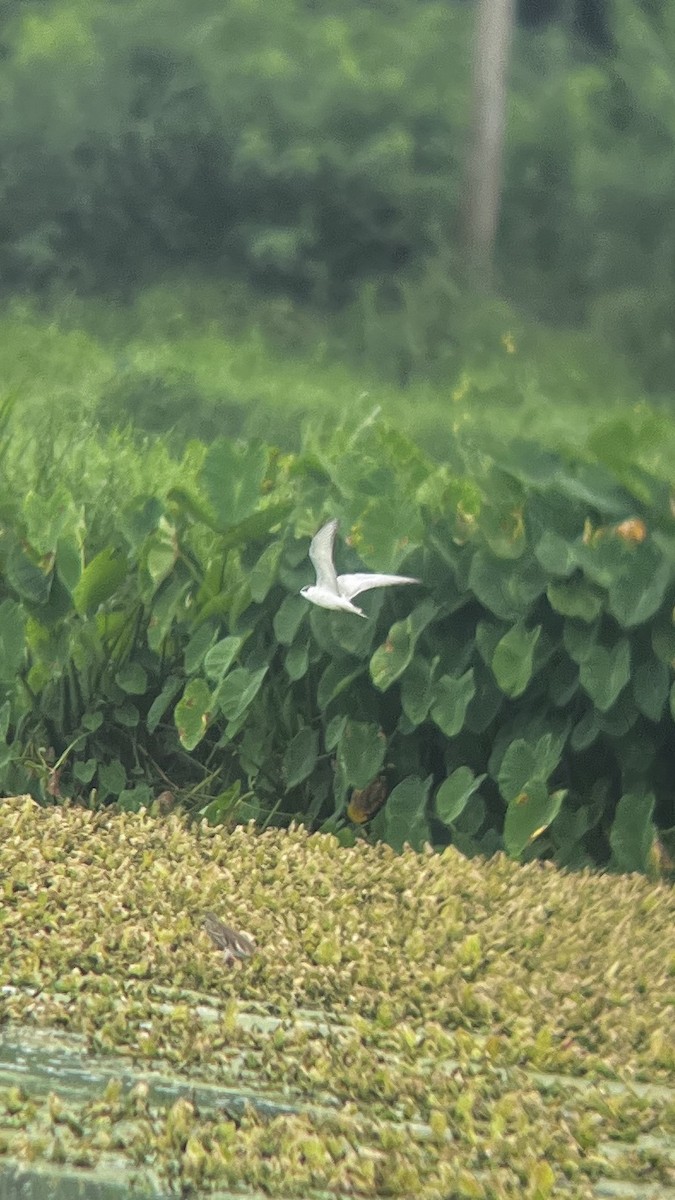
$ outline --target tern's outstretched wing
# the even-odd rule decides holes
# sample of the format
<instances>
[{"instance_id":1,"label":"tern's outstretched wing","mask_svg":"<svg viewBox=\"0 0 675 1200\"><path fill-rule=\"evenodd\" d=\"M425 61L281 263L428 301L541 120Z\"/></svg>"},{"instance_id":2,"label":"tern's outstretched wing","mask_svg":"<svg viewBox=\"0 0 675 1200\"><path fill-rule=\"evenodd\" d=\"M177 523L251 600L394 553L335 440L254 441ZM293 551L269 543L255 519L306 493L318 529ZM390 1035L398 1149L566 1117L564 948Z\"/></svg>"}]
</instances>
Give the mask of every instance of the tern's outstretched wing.
<instances>
[{"instance_id":1,"label":"tern's outstretched wing","mask_svg":"<svg viewBox=\"0 0 675 1200\"><path fill-rule=\"evenodd\" d=\"M337 585L340 595L350 600L361 593L376 588L404 584L416 584L421 582L419 579L387 574L367 573L342 574L337 579Z\"/></svg>"},{"instance_id":2,"label":"tern's outstretched wing","mask_svg":"<svg viewBox=\"0 0 675 1200\"><path fill-rule=\"evenodd\" d=\"M324 525L313 538L310 545L309 556L316 572L316 586L327 588L335 594L338 594L338 583L333 561L333 549L339 520L333 519Z\"/></svg>"}]
</instances>

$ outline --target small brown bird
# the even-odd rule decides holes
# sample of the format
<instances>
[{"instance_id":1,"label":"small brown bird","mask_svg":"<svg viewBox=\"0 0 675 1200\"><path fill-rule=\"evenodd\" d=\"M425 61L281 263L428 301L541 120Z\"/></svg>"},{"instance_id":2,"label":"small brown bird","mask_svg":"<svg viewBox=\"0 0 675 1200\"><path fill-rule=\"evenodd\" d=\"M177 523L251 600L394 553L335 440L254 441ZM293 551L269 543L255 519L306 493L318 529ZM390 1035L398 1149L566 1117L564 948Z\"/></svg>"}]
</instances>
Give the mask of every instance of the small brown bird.
<instances>
[{"instance_id":1,"label":"small brown bird","mask_svg":"<svg viewBox=\"0 0 675 1200\"><path fill-rule=\"evenodd\" d=\"M255 943L247 934L233 930L218 919L211 911L204 916L203 927L208 936L218 949L222 950L228 965L232 965L235 960L247 958L253 954L256 948Z\"/></svg>"},{"instance_id":2,"label":"small brown bird","mask_svg":"<svg viewBox=\"0 0 675 1200\"><path fill-rule=\"evenodd\" d=\"M352 791L347 811L348 819L356 824L365 824L385 804L388 794L387 782L384 777L379 776L364 788Z\"/></svg>"}]
</instances>

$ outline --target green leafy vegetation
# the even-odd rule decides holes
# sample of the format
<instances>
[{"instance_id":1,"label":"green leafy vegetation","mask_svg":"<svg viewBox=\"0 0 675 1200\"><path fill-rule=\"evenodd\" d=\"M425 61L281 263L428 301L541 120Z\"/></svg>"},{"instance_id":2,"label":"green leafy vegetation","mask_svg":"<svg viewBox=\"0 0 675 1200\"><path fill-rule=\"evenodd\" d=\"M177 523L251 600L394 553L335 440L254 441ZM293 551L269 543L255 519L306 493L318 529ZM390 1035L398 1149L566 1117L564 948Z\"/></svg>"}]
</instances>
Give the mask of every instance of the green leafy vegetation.
<instances>
[{"instance_id":1,"label":"green leafy vegetation","mask_svg":"<svg viewBox=\"0 0 675 1200\"><path fill-rule=\"evenodd\" d=\"M673 425L647 407L605 419L563 452L526 439L494 437L484 414L455 432L447 462L440 465L374 413L305 426L297 453L283 454L259 441L189 442L179 458L165 446L98 430L83 398L80 436L54 465L33 448L33 479L19 474L27 405L6 448L0 659L3 749L0 770L3 790L138 809L166 788L190 809L220 820L256 818L263 824L295 818L354 837L347 811L351 794L383 778L390 798L367 825L367 834L397 846L453 843L472 854L503 847L518 859L545 856L565 865L606 864L667 871L672 826L672 682L674 646L675 548L667 458ZM365 596L367 622L313 608L297 593L311 577L308 542L323 518L341 518L340 566L411 573L423 581L404 595L378 591ZM53 417L56 444L72 430L73 414Z\"/></svg>"}]
</instances>

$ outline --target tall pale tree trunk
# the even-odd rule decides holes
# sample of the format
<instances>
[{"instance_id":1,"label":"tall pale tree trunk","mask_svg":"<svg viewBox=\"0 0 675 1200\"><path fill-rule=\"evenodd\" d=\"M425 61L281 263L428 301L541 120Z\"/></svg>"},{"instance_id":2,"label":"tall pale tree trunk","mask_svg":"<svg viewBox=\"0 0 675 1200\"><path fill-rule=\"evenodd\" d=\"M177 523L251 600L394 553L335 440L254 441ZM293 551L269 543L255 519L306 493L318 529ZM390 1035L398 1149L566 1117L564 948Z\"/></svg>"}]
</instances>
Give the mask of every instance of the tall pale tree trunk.
<instances>
[{"instance_id":1,"label":"tall pale tree trunk","mask_svg":"<svg viewBox=\"0 0 675 1200\"><path fill-rule=\"evenodd\" d=\"M502 180L502 159L505 127L509 57L515 18L516 0L476 0L476 19L474 39L472 130L467 173L464 214L466 260L470 278L475 286L490 288L493 279L495 239L499 215Z\"/></svg>"}]
</instances>

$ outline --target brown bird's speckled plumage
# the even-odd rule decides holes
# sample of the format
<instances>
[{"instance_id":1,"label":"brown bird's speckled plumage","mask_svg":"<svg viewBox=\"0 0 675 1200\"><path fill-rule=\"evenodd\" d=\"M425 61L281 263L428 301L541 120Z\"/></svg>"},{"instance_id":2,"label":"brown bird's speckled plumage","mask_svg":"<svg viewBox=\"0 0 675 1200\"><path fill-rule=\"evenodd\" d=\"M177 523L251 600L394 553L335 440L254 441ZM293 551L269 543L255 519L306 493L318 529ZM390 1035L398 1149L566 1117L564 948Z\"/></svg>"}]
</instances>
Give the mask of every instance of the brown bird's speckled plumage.
<instances>
[{"instance_id":1,"label":"brown bird's speckled plumage","mask_svg":"<svg viewBox=\"0 0 675 1200\"><path fill-rule=\"evenodd\" d=\"M236 931L226 925L210 911L204 916L203 928L212 941L224 953L227 963L231 964L237 959L249 958L255 951L255 942L247 934Z\"/></svg>"}]
</instances>

